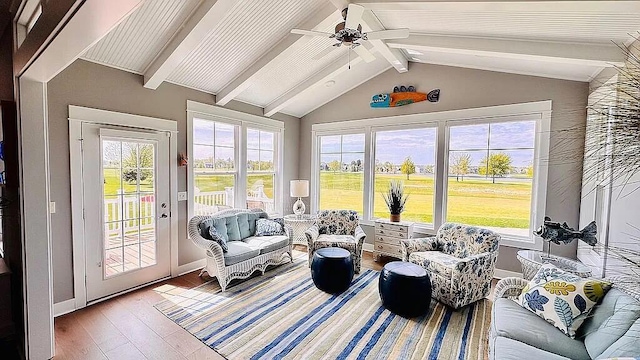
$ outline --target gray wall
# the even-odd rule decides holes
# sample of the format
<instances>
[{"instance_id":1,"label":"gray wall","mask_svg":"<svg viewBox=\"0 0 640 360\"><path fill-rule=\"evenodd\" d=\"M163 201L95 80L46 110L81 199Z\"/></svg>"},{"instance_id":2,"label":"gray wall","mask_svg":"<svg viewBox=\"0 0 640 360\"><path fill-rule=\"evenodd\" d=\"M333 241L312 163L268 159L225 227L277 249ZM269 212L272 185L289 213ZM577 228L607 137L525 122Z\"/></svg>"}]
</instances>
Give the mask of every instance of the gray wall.
<instances>
[{"instance_id":1,"label":"gray wall","mask_svg":"<svg viewBox=\"0 0 640 360\"><path fill-rule=\"evenodd\" d=\"M354 89L303 117L300 129L300 165L299 178L310 179L311 149L311 128L313 124L397 115L432 112L549 100L553 100L548 185L546 213L554 219L565 221L571 226L578 226L579 215L586 109L589 85L585 83L444 66L410 63L409 71L403 74L391 69ZM420 91L426 92L436 88L442 89L439 103L422 102L403 107L384 109L373 109L368 106L372 95L383 92L390 92L395 85L414 85ZM520 265L515 256L517 248L501 246L497 268L520 272ZM551 253L576 258L576 243L566 246L553 246ZM364 226L368 243L373 240L373 228Z\"/></svg>"},{"instance_id":2,"label":"gray wall","mask_svg":"<svg viewBox=\"0 0 640 360\"><path fill-rule=\"evenodd\" d=\"M174 120L178 122L178 151L186 153L187 145L187 134L186 100L191 100L214 105L214 96L201 92L172 84L164 83L156 90L144 89L142 76L103 66L79 59L48 83L48 100L49 122L51 201L56 201L56 213L52 215L52 231L54 286L54 302L60 302L74 297L73 286L72 242L69 158L68 105L75 105L128 113ZM284 162L285 194L285 207L289 202L289 180L298 177L299 118L278 114L274 118L285 122ZM179 266L204 258L204 252L192 244L187 238L187 202L181 201L178 206L179 224ZM232 102L226 107L257 115L262 115L261 108L238 102ZM178 191L187 191L187 167L178 167Z\"/></svg>"}]
</instances>

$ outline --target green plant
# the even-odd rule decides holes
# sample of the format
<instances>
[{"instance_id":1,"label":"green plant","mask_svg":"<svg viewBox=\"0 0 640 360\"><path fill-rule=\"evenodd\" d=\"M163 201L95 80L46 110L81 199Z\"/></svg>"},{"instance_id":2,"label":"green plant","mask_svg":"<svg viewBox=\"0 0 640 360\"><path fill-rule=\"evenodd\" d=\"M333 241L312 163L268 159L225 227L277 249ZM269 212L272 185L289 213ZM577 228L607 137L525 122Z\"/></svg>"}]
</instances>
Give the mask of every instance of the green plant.
<instances>
[{"instance_id":1,"label":"green plant","mask_svg":"<svg viewBox=\"0 0 640 360\"><path fill-rule=\"evenodd\" d=\"M409 176L412 174L416 173L416 168L414 163L411 159L411 157L407 157L401 166L401 173L406 174L407 181L408 179L409 181Z\"/></svg>"},{"instance_id":2,"label":"green plant","mask_svg":"<svg viewBox=\"0 0 640 360\"><path fill-rule=\"evenodd\" d=\"M398 181L392 180L386 193L382 194L385 202L389 210L391 215L399 215L404 211L405 207L408 197L408 195L404 193L404 187L402 182Z\"/></svg>"},{"instance_id":3,"label":"green plant","mask_svg":"<svg viewBox=\"0 0 640 360\"><path fill-rule=\"evenodd\" d=\"M486 157L482 159L478 171L480 175L486 175L491 176L493 184L495 182L495 177L502 177L508 174L511 170L511 165L512 161L511 156L505 153L494 153L496 154L491 154L488 158Z\"/></svg>"}]
</instances>

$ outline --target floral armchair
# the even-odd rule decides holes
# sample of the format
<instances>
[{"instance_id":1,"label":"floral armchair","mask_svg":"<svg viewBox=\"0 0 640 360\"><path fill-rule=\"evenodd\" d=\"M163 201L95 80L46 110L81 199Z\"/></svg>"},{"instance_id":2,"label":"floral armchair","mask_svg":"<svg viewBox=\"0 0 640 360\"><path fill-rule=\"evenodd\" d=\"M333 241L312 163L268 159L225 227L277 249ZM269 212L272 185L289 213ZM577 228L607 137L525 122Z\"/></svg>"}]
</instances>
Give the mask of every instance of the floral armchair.
<instances>
[{"instance_id":1,"label":"floral armchair","mask_svg":"<svg viewBox=\"0 0 640 360\"><path fill-rule=\"evenodd\" d=\"M409 239L401 241L403 260L419 265L426 269L429 274L432 285L432 296L442 302L456 309L468 305L489 295L499 248L500 235L490 230L477 227L453 223L445 223L439 228L435 237Z\"/></svg>"},{"instance_id":2,"label":"floral armchair","mask_svg":"<svg viewBox=\"0 0 640 360\"><path fill-rule=\"evenodd\" d=\"M305 233L308 243L309 265L310 266L315 251L322 248L333 247L338 247L349 251L352 257L355 273L360 273L364 239L366 236L359 224L358 215L356 211L350 210L324 210L318 212L317 217L316 224L309 228Z\"/></svg>"}]
</instances>

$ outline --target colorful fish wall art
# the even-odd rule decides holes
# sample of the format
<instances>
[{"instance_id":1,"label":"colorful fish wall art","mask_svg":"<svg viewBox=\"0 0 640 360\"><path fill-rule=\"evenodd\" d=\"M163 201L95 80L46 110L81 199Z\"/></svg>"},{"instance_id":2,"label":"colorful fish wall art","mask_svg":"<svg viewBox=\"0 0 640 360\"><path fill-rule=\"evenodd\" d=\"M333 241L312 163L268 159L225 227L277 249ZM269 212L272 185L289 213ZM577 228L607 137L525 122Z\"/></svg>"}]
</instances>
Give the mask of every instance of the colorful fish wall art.
<instances>
[{"instance_id":1,"label":"colorful fish wall art","mask_svg":"<svg viewBox=\"0 0 640 360\"><path fill-rule=\"evenodd\" d=\"M406 105L427 100L434 103L439 101L440 89L434 89L427 94L415 91L415 86L396 86L392 93L382 93L373 96L370 103L370 107L375 108L382 108L397 107Z\"/></svg>"}]
</instances>

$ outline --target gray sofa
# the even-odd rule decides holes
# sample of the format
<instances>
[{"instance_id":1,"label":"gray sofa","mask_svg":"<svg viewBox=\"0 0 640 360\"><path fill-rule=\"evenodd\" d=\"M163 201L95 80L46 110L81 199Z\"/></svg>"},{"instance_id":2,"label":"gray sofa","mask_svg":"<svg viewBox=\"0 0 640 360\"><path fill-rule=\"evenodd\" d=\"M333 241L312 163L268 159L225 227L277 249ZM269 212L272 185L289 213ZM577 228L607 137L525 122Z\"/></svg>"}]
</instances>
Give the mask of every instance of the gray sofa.
<instances>
[{"instance_id":1,"label":"gray sofa","mask_svg":"<svg viewBox=\"0 0 640 360\"><path fill-rule=\"evenodd\" d=\"M522 307L509 298L519 294L529 281L517 278L506 278L497 283L495 298L492 311L492 320L489 339L490 359L495 360L524 359L551 360L570 359L574 360L603 359L619 357L640 357L640 301L633 293L615 285L595 308L579 329L576 338L572 339L537 315Z\"/></svg>"},{"instance_id":2,"label":"gray sofa","mask_svg":"<svg viewBox=\"0 0 640 360\"><path fill-rule=\"evenodd\" d=\"M292 232L289 227L285 226L285 234L270 236L255 236L256 222L258 218L268 218L267 214L261 211L242 209L230 209L221 211L210 216L196 216L190 219L188 229L190 239L198 246L205 250L207 263L201 274L205 272L211 277L216 277L223 292L232 279L244 279L250 277L253 272L260 271L263 275L268 265L279 265L286 259L293 261L292 253L293 245ZM226 222L233 221L238 221L238 214L249 214L253 215L243 223L245 236L238 240L227 242L228 249L225 253L218 243L206 238L207 231L203 227L203 222L209 221L214 218L223 218Z\"/></svg>"}]
</instances>

